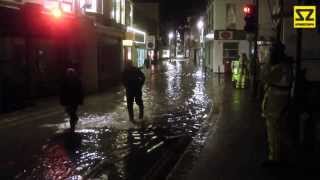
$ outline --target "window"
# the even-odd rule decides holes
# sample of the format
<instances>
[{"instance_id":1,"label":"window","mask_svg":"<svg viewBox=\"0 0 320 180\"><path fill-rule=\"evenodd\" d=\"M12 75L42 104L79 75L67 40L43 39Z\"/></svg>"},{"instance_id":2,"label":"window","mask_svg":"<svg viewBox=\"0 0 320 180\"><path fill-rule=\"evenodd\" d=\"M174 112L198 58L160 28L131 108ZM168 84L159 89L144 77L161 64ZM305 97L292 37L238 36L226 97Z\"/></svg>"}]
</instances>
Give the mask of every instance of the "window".
<instances>
[{"instance_id":1,"label":"window","mask_svg":"<svg viewBox=\"0 0 320 180\"><path fill-rule=\"evenodd\" d=\"M115 9L116 17L116 22L119 23L120 23L121 13L121 0L116 0L116 5Z\"/></svg>"},{"instance_id":2,"label":"window","mask_svg":"<svg viewBox=\"0 0 320 180\"><path fill-rule=\"evenodd\" d=\"M226 29L236 29L237 18L237 14L236 9L237 9L235 4L226 4Z\"/></svg>"},{"instance_id":3,"label":"window","mask_svg":"<svg viewBox=\"0 0 320 180\"><path fill-rule=\"evenodd\" d=\"M61 7L64 12L66 12L71 13L73 10L72 6L73 4L73 0L62 0L61 3Z\"/></svg>"},{"instance_id":4,"label":"window","mask_svg":"<svg viewBox=\"0 0 320 180\"><path fill-rule=\"evenodd\" d=\"M44 7L47 9L57 9L61 7L61 10L62 8L63 12L72 13L73 11L73 7L72 7L74 2L72 1L74 0L61 0L63 1L55 0L45 0L44 3Z\"/></svg>"},{"instance_id":5,"label":"window","mask_svg":"<svg viewBox=\"0 0 320 180\"><path fill-rule=\"evenodd\" d=\"M126 15L125 10L125 0L121 0L121 24L125 24L125 19Z\"/></svg>"},{"instance_id":6,"label":"window","mask_svg":"<svg viewBox=\"0 0 320 180\"><path fill-rule=\"evenodd\" d=\"M128 8L126 8L126 2L127 4L126 0L112 0L112 8L111 15L112 19L113 19L118 23L125 25L126 23L126 9L130 9Z\"/></svg>"},{"instance_id":7,"label":"window","mask_svg":"<svg viewBox=\"0 0 320 180\"><path fill-rule=\"evenodd\" d=\"M98 13L102 14L103 13L102 8L98 8L101 7L103 7L103 0L80 0L80 8L86 9L85 10L85 12Z\"/></svg>"},{"instance_id":8,"label":"window","mask_svg":"<svg viewBox=\"0 0 320 180\"><path fill-rule=\"evenodd\" d=\"M231 43L224 43L223 46L223 57L224 59L230 61L228 60L234 61L232 60L237 60L239 56L238 57L239 45L238 43L234 43L230 42Z\"/></svg>"}]
</instances>

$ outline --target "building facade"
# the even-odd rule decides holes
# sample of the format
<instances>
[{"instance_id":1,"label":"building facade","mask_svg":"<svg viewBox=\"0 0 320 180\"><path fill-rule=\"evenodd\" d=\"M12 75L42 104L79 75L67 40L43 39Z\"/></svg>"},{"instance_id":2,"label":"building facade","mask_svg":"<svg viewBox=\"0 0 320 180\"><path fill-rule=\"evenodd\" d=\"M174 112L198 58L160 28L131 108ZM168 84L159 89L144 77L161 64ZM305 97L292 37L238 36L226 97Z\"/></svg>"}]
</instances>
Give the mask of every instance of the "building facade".
<instances>
[{"instance_id":1,"label":"building facade","mask_svg":"<svg viewBox=\"0 0 320 180\"><path fill-rule=\"evenodd\" d=\"M123 0L61 1L49 0L37 1L26 1L2 0L0 3L0 13L1 17L6 17L0 19L0 45L1 49L0 56L0 72L1 76L0 83L0 111L6 111L6 109L14 109L22 104L27 100L32 100L39 97L45 97L55 95L59 92L59 84L66 68L71 67L77 69L81 78L86 92L91 92L102 91L119 82L121 73L123 66L123 49L122 40L125 40L126 27L132 25L133 19L133 5L131 1L127 0Z\"/></svg>"},{"instance_id":2,"label":"building facade","mask_svg":"<svg viewBox=\"0 0 320 180\"><path fill-rule=\"evenodd\" d=\"M216 73L231 73L231 62L238 59L239 55L243 53L247 54L249 57L249 43L246 34L243 30L244 26L244 15L241 8L250 1L224 0L212 0L208 2L207 11L205 33L205 61L204 63L207 68Z\"/></svg>"},{"instance_id":3,"label":"building facade","mask_svg":"<svg viewBox=\"0 0 320 180\"><path fill-rule=\"evenodd\" d=\"M146 39L146 43L147 55L150 60L151 58L151 62L155 61L160 58L160 53L159 49L160 45L160 8L159 3L153 2L148 3L144 2L135 2L133 7L134 11L133 18L134 16L134 22L133 26L142 29L146 32L147 36Z\"/></svg>"}]
</instances>

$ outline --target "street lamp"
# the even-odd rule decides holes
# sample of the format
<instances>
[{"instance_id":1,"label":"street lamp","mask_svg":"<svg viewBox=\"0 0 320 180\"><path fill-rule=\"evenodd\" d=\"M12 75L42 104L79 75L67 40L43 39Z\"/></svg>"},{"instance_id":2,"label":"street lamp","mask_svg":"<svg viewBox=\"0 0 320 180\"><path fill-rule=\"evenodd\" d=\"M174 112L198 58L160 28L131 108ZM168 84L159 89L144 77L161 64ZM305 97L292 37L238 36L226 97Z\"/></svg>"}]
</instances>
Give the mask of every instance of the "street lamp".
<instances>
[{"instance_id":1,"label":"street lamp","mask_svg":"<svg viewBox=\"0 0 320 180\"><path fill-rule=\"evenodd\" d=\"M197 24L198 29L201 30L203 28L204 24L202 20L199 20Z\"/></svg>"},{"instance_id":2,"label":"street lamp","mask_svg":"<svg viewBox=\"0 0 320 180\"><path fill-rule=\"evenodd\" d=\"M169 40L171 40L172 39L174 35L173 36L173 32L170 32L168 36L169 36Z\"/></svg>"},{"instance_id":3,"label":"street lamp","mask_svg":"<svg viewBox=\"0 0 320 180\"><path fill-rule=\"evenodd\" d=\"M169 56L171 62L171 38L172 40L174 36L173 32L170 32L168 36L169 38Z\"/></svg>"}]
</instances>

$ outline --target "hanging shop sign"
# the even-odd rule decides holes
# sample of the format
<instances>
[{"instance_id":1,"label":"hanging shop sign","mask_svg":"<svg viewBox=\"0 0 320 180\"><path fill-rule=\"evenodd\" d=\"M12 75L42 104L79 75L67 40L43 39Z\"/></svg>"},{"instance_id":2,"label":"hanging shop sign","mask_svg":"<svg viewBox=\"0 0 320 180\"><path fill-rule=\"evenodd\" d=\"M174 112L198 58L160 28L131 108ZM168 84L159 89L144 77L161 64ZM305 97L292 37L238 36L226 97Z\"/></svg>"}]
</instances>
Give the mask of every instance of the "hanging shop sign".
<instances>
[{"instance_id":1,"label":"hanging shop sign","mask_svg":"<svg viewBox=\"0 0 320 180\"><path fill-rule=\"evenodd\" d=\"M155 36L148 36L146 42L147 49L155 49Z\"/></svg>"},{"instance_id":2,"label":"hanging shop sign","mask_svg":"<svg viewBox=\"0 0 320 180\"><path fill-rule=\"evenodd\" d=\"M232 40L233 38L233 32L231 31L220 31L219 34L219 39L224 40Z\"/></svg>"}]
</instances>

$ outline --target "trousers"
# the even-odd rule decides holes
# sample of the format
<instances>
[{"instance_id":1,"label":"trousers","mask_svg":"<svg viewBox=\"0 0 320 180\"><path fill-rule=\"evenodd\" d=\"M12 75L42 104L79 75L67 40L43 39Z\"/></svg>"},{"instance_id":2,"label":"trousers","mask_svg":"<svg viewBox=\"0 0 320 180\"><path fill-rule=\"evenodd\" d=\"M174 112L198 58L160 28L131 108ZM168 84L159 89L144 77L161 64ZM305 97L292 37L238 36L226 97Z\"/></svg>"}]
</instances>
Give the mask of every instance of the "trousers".
<instances>
[{"instance_id":1,"label":"trousers","mask_svg":"<svg viewBox=\"0 0 320 180\"><path fill-rule=\"evenodd\" d=\"M70 127L73 132L75 129L75 127L79 119L77 113L78 106L76 105L68 105L70 106L66 106L66 112L68 115L70 119L69 121L70 123Z\"/></svg>"},{"instance_id":2,"label":"trousers","mask_svg":"<svg viewBox=\"0 0 320 180\"><path fill-rule=\"evenodd\" d=\"M142 97L142 92L140 89L139 91L133 92L127 92L126 96L127 100L127 107L129 115L129 118L131 121L134 120L134 114L133 107L134 101L139 107L139 117L140 119L143 118L144 112L144 107Z\"/></svg>"}]
</instances>

